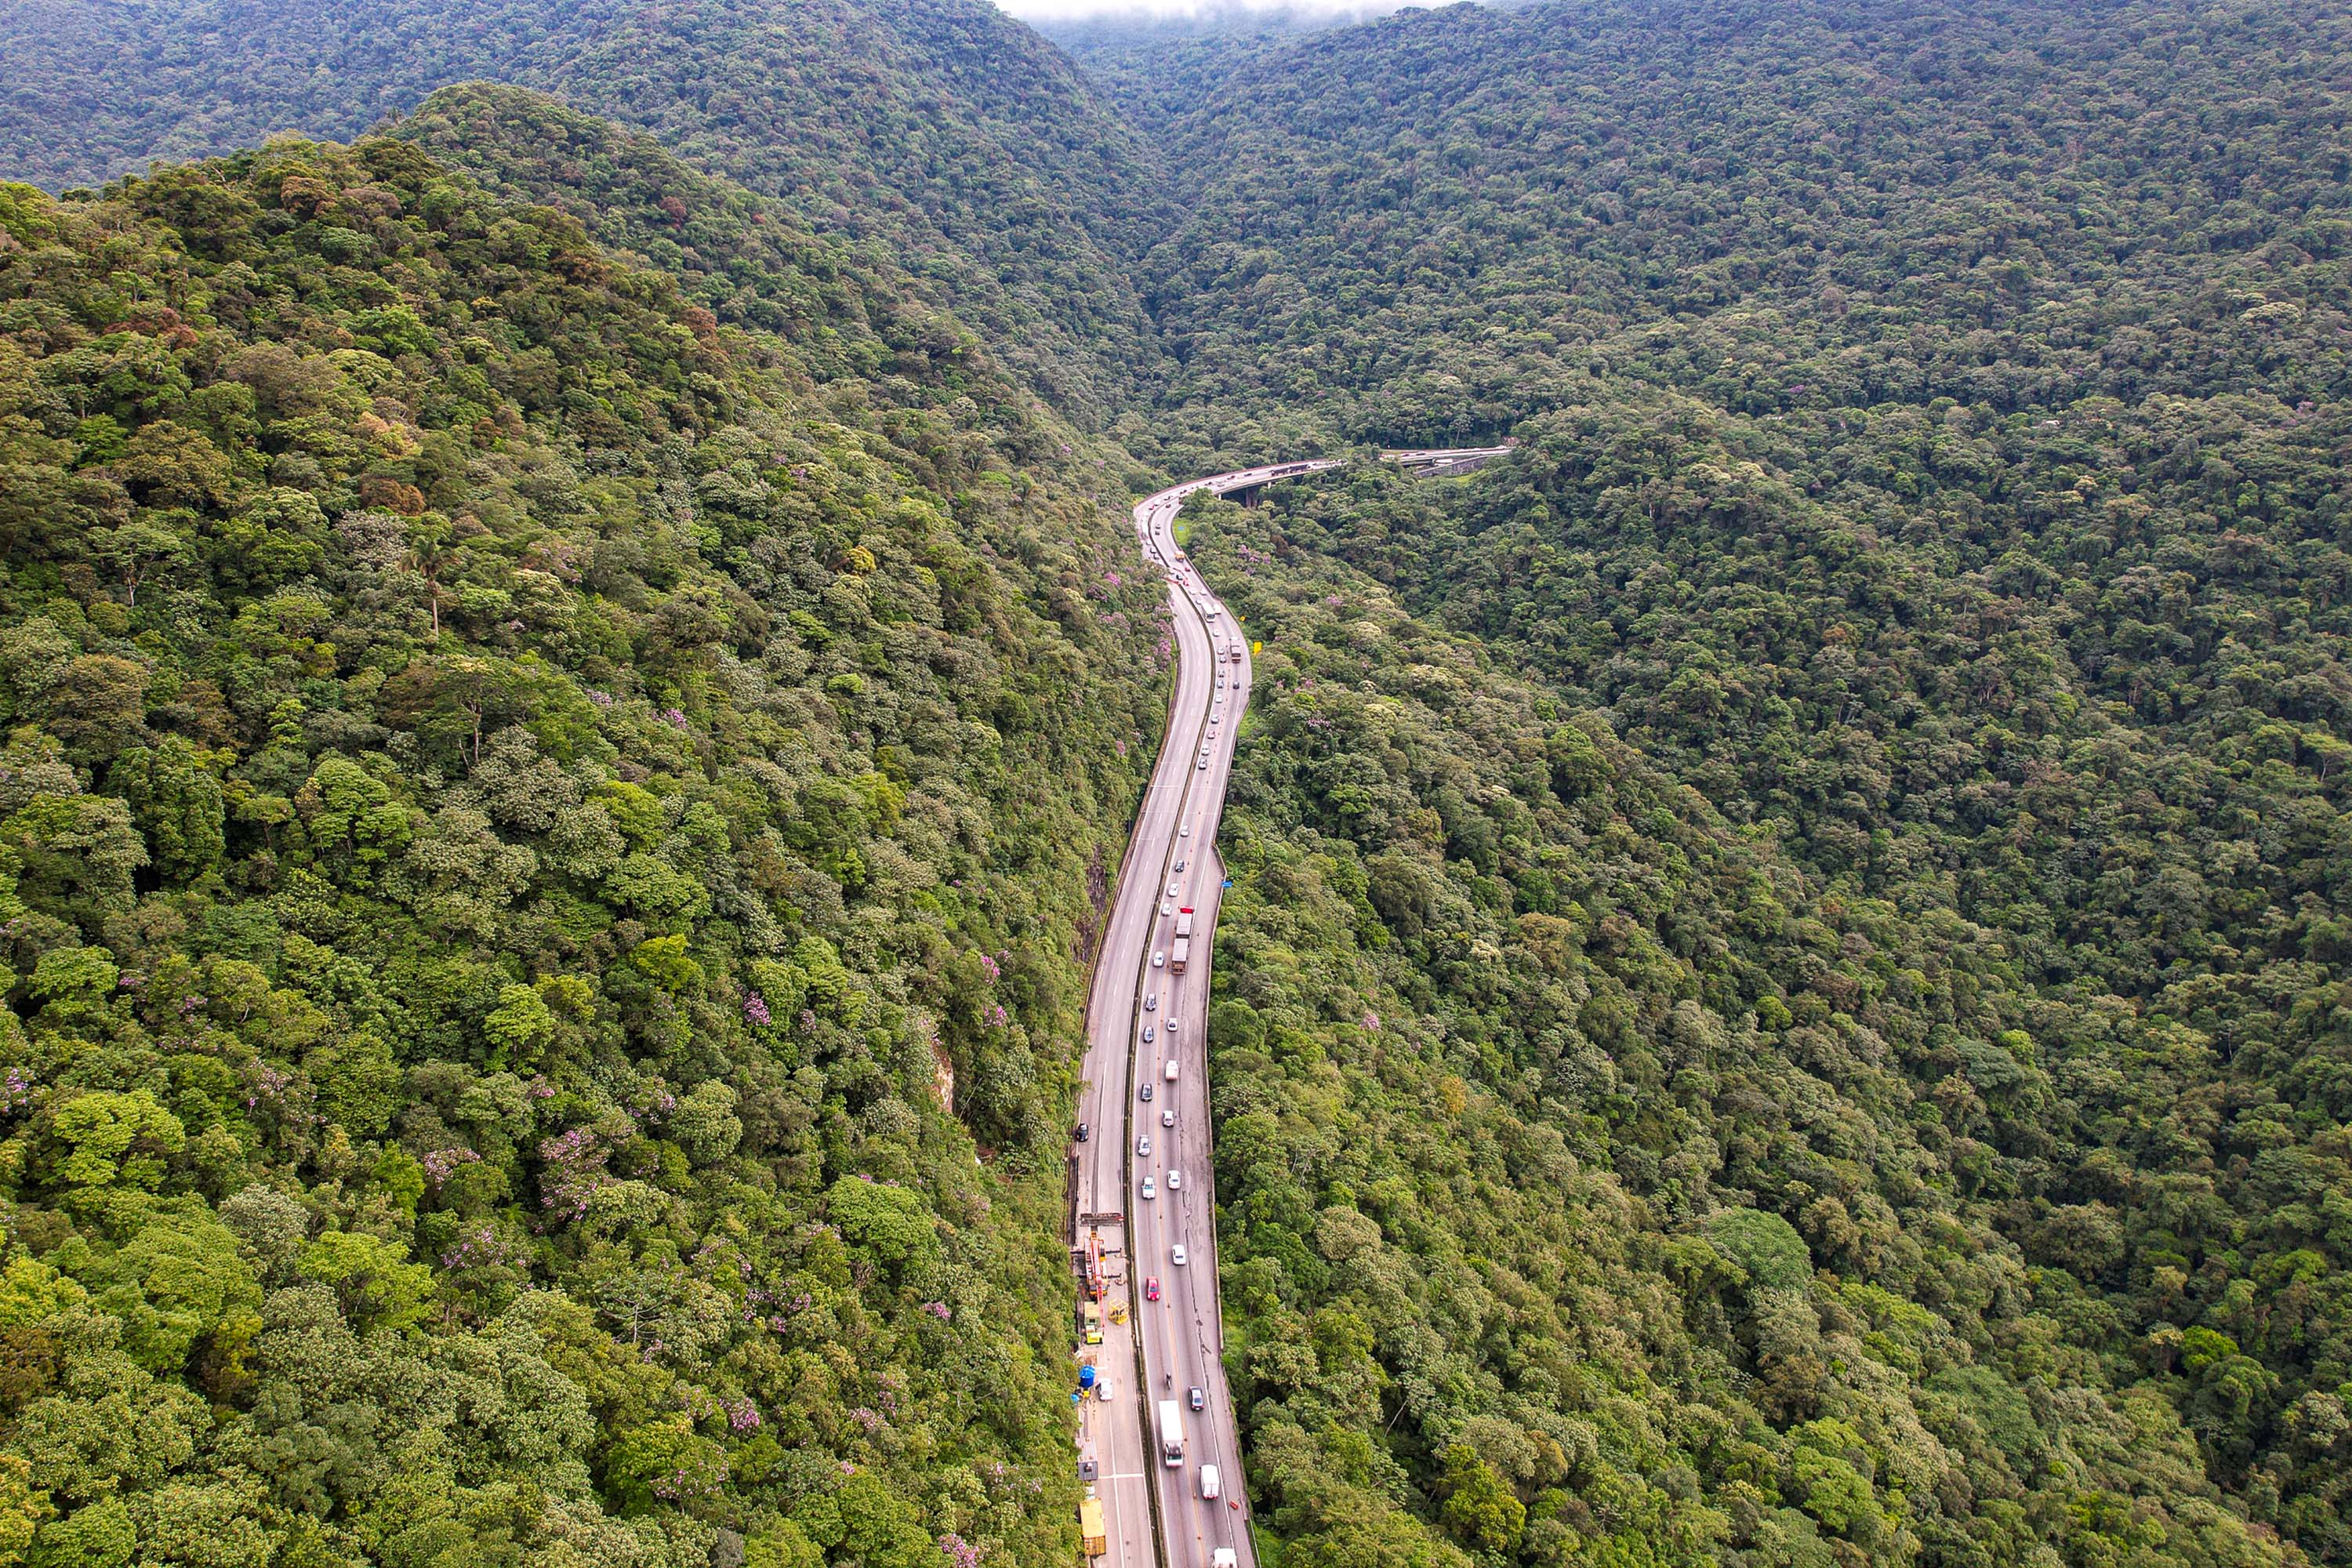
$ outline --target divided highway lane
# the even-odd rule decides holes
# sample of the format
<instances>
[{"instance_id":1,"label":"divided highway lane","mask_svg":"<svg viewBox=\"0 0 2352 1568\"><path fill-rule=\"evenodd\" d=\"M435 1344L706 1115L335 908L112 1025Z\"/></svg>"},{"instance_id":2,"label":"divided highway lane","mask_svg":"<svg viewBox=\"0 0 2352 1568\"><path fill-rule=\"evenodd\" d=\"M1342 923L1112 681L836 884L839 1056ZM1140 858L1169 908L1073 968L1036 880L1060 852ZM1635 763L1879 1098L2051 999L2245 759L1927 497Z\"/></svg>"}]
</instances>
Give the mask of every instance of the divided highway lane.
<instances>
[{"instance_id":1,"label":"divided highway lane","mask_svg":"<svg viewBox=\"0 0 2352 1568\"><path fill-rule=\"evenodd\" d=\"M1199 489L1223 494L1342 465L1344 458L1266 465L1192 481L1152 494L1134 509L1139 542L1169 577L1180 663L1165 740L1124 863L1090 997L1080 1116L1091 1136L1074 1144L1077 1247L1102 1258L1105 1319L1096 1363L1113 1383L1113 1398L1083 1405L1081 1456L1097 1463L1108 1558L1121 1568L1255 1568L1237 1427L1223 1368L1205 1038L1213 931L1223 870L1213 847L1252 670L1244 631L1179 555L1172 525L1185 498ZM1184 1447L1181 1464L1163 1463L1156 1411L1163 1399L1178 1404ZM1175 931L1187 908L1193 915L1186 971L1172 973ZM1216 1469L1219 1496L1204 1498L1204 1468Z\"/></svg>"}]
</instances>

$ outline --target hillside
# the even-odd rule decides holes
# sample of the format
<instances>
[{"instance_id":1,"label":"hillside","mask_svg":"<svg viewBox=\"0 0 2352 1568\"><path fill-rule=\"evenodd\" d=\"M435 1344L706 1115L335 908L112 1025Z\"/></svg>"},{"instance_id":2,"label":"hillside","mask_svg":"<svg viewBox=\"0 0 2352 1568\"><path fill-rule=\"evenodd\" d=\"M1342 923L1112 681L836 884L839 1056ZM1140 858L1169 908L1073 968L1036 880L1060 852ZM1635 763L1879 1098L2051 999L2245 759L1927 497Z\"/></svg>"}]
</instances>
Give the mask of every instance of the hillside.
<instances>
[{"instance_id":1,"label":"hillside","mask_svg":"<svg viewBox=\"0 0 2352 1568\"><path fill-rule=\"evenodd\" d=\"M0 1563L930 1567L1064 1563L1072 1552L1061 1166L1090 935L1161 723L1168 644L1120 509L1164 478L1349 447L1515 438L1515 454L1465 480L1419 483L1373 463L1185 513L1188 546L1263 650L1237 748L1210 1032L1225 1329L1263 1568L2352 1568L2352 9L2154 0L1640 0L1412 12L1346 27L1268 16L1055 28L1076 60L981 1L29 0L0 17L0 172L108 190L0 196Z\"/></svg>"},{"instance_id":2,"label":"hillside","mask_svg":"<svg viewBox=\"0 0 2352 1568\"><path fill-rule=\"evenodd\" d=\"M37 1564L518 1562L929 1563L943 1536L1017 1561L1060 1552L1070 1499L1061 1349L1055 1180L1094 893L1119 852L1158 707L1152 596L1119 583L1125 521L1097 504L1092 462L982 355L904 338L921 312L885 274L832 273L806 234L740 240L732 317L787 316L779 334L722 321L699 271L670 277L609 252L561 211L499 199L404 142L297 142L126 182L92 202L0 186L1 879L7 1373L0 1392L0 1553ZM618 166L659 167L651 149L512 96L467 105L594 141ZM753 201L709 184L677 193L688 239Z\"/></svg>"},{"instance_id":3,"label":"hillside","mask_svg":"<svg viewBox=\"0 0 2352 1568\"><path fill-rule=\"evenodd\" d=\"M1104 96L1118 106L1150 145L1168 126L1191 115L1204 98L1234 72L1253 68L1265 53L1293 44L1300 36L1337 26L1341 19L1332 15L1278 8L1219 7L1158 15L1147 12L1116 12L1063 18L1047 17L1033 24L1040 34L1064 51Z\"/></svg>"},{"instance_id":4,"label":"hillside","mask_svg":"<svg viewBox=\"0 0 2352 1568\"><path fill-rule=\"evenodd\" d=\"M2284 1136L2313 1111L2282 1062L2224 1080L2199 1025L2139 1016L2123 998L2039 991L2010 935L1914 888L1823 876L1718 805L1730 787L1691 788L1616 732L1622 719L1496 668L1484 646L1404 613L1385 587L1334 558L1350 526L1445 514L1392 478L1321 479L1257 511L1195 503L1192 551L1264 646L1224 843L1231 875L1210 1025L1231 1347L1262 1498L1288 1563L2259 1563L2303 1560L2244 1514L2248 1490L2324 1557L2343 1500L2333 1388L2273 1367L2341 1368L2340 1271L2311 1252L2346 1153L2340 1131ZM2216 1192L2193 1176L2260 1127L2277 1131L2253 1190ZM2181 1100L2238 1105L2240 1132L2201 1135ZM2133 1164L2168 1142L2170 1166L2137 1177Z\"/></svg>"},{"instance_id":5,"label":"hillside","mask_svg":"<svg viewBox=\"0 0 2352 1568\"><path fill-rule=\"evenodd\" d=\"M1159 233L1158 178L1139 143L1055 49L982 0L807 0L784 7L727 0L654 6L632 1L409 0L364 6L344 0L35 0L0 18L0 172L56 190L142 169L149 158L204 155L254 145L278 130L345 139L413 109L438 87L477 79L530 86L657 136L701 167L786 200L824 233L866 240L929 283L1023 375L1074 418L1097 426L1134 397L1158 356L1125 262Z\"/></svg>"},{"instance_id":6,"label":"hillside","mask_svg":"<svg viewBox=\"0 0 2352 1568\"><path fill-rule=\"evenodd\" d=\"M1187 367L1169 395L1203 432L1244 415L1316 421L1349 437L1409 445L1492 436L1528 414L1637 383L1670 384L1742 414L1954 399L2007 411L2082 399L2258 388L2291 405L2343 395L2344 85L2331 65L2352 47L2352 14L2333 4L2268 13L2171 3L2100 6L1753 0L1725 5L1609 3L1504 11L1462 5L1326 32L1195 73L1198 98L1167 150L1187 222L1145 265L1146 289L1170 352Z\"/></svg>"},{"instance_id":7,"label":"hillside","mask_svg":"<svg viewBox=\"0 0 2352 1568\"><path fill-rule=\"evenodd\" d=\"M1241 882L1219 960L1244 1007L1218 1012L1221 1185L1244 1243L1228 1303L1255 1323L1255 1441L1280 1530L1317 1560L1349 1562L1360 1530L1401 1563L1436 1548L1538 1561L2237 1561L2269 1550L2352 1562L2352 1300L2342 982L2352 847L2343 195L2346 12L1778 4L1410 13L1215 61L1168 52L1201 94L1170 148L1188 225L1148 260L1150 300L1181 374L1148 448L1174 468L1361 441L1520 437L1519 457L1457 485L1328 479L1195 534L1204 571L1265 635L1277 695L1243 751L1261 770L1231 847ZM2206 1499L2220 1515L2163 1519L2158 1495ZM1801 1298L1755 1294L1759 1258ZM1564 1215L1527 1204L1529 1181L1568 1194Z\"/></svg>"}]
</instances>

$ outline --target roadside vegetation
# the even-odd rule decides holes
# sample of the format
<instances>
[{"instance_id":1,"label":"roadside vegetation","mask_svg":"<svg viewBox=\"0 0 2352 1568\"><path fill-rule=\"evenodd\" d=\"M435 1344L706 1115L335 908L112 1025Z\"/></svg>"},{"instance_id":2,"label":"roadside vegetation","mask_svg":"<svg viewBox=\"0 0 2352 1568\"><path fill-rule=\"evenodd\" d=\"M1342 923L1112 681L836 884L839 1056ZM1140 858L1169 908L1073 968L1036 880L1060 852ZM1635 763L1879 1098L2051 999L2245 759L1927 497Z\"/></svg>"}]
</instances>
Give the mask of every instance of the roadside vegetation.
<instances>
[{"instance_id":1,"label":"roadside vegetation","mask_svg":"<svg viewBox=\"0 0 2352 1568\"><path fill-rule=\"evenodd\" d=\"M920 1568L1055 1563L1074 1550L1059 1176L1092 925L1157 742L1170 647L1124 510L1157 482L1286 456L1513 439L1516 454L1469 479L1419 484L1371 465L1184 514L1184 539L1265 650L1239 752L1212 1029L1229 1321L1266 1568L2352 1565L2352 626L2346 8L1827 0L1457 7L1321 30L1286 17L1062 30L1088 70L979 0L549 5L541 0L27 0L1 26L0 361L0 1563Z\"/></svg>"},{"instance_id":2,"label":"roadside vegetation","mask_svg":"<svg viewBox=\"0 0 2352 1568\"><path fill-rule=\"evenodd\" d=\"M688 240L750 215L727 280L633 264L553 208L497 198L404 141L294 142L121 184L94 201L0 189L0 1180L7 1197L0 1343L0 1558L53 1567L157 1563L936 1563L942 1540L1018 1562L1059 1552L1069 1511L1057 1178L1098 866L1116 862L1159 716L1156 596L1128 581L1124 532L1030 396L893 281L713 183L671 184ZM494 125L583 130L551 107L512 98L454 105L496 154ZM606 131L604 154L658 174L651 150Z\"/></svg>"}]
</instances>

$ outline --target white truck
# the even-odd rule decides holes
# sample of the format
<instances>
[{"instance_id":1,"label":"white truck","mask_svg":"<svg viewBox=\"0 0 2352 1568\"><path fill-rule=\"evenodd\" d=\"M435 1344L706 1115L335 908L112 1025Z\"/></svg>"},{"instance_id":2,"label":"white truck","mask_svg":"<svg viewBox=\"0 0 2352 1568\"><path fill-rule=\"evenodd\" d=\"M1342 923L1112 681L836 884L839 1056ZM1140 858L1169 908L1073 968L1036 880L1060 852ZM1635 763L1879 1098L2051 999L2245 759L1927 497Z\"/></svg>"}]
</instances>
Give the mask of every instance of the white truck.
<instances>
[{"instance_id":1,"label":"white truck","mask_svg":"<svg viewBox=\"0 0 2352 1568\"><path fill-rule=\"evenodd\" d=\"M1163 1464L1171 1468L1180 1468L1185 1463L1185 1449L1181 1408L1175 1400L1162 1400L1158 1404L1158 1418L1160 1447Z\"/></svg>"}]
</instances>

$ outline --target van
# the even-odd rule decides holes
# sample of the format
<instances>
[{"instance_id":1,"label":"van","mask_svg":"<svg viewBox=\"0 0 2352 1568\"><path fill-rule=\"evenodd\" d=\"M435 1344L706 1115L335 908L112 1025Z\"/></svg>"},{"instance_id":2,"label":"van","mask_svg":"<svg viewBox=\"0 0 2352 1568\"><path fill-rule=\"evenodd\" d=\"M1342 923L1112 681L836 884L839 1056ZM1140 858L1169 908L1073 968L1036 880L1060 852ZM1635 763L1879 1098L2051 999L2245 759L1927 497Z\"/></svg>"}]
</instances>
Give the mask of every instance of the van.
<instances>
[{"instance_id":1,"label":"van","mask_svg":"<svg viewBox=\"0 0 2352 1568\"><path fill-rule=\"evenodd\" d=\"M1166 1064L1164 1076L1167 1081L1172 1083L1178 1079L1180 1068L1178 1059L1171 1058Z\"/></svg>"},{"instance_id":2,"label":"van","mask_svg":"<svg viewBox=\"0 0 2352 1568\"><path fill-rule=\"evenodd\" d=\"M1202 1464L1200 1477L1201 1497L1205 1500L1216 1500L1221 1496L1221 1479L1217 1467L1213 1464Z\"/></svg>"}]
</instances>

